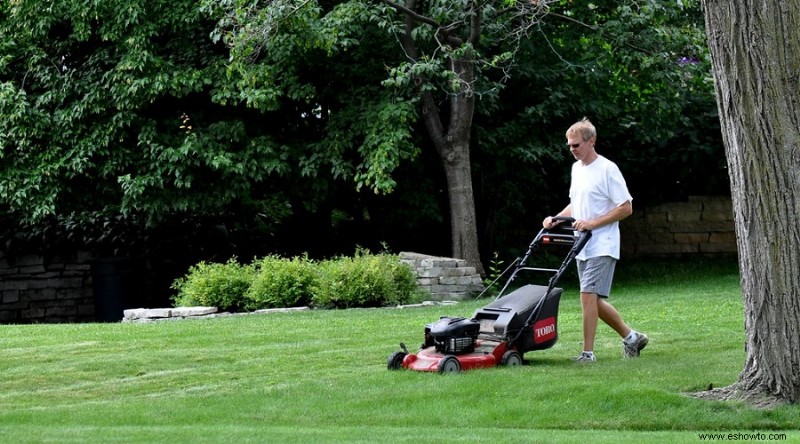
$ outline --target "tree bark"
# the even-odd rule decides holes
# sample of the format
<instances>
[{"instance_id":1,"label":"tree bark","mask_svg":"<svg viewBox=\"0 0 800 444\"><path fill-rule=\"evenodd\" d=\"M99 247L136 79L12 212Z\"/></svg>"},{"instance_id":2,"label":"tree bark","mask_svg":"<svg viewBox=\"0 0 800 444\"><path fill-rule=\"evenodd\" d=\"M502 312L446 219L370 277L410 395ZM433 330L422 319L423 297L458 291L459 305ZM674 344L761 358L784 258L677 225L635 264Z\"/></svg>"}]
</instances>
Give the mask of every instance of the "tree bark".
<instances>
[{"instance_id":1,"label":"tree bark","mask_svg":"<svg viewBox=\"0 0 800 444\"><path fill-rule=\"evenodd\" d=\"M470 154L470 135L474 113L475 99L470 89L474 78L474 62L470 60L453 60L452 66L462 83L461 91L450 96L450 124L446 143L438 147L447 178L450 207L451 229L451 241L454 257L465 259L469 264L475 266L478 274L484 274L479 255L476 215L472 182Z\"/></svg>"},{"instance_id":2,"label":"tree bark","mask_svg":"<svg viewBox=\"0 0 800 444\"><path fill-rule=\"evenodd\" d=\"M464 259L483 276L484 270L479 256L477 222L472 183L470 152L470 135L474 110L474 96L467 90L474 77L472 61L453 61L453 68L464 86L460 92L451 94L449 110L450 124L445 132L433 95L429 92L423 93L423 117L430 136L442 162L447 181L450 212L452 257Z\"/></svg>"},{"instance_id":3,"label":"tree bark","mask_svg":"<svg viewBox=\"0 0 800 444\"><path fill-rule=\"evenodd\" d=\"M452 59L450 68L459 79L459 90L450 93L449 108L449 124L445 127L436 100L431 92L422 87L426 79L419 79L423 118L431 140L442 162L446 177L448 188L452 256L466 260L479 274L485 275L479 252L477 221L472 182L470 155L470 137L475 105L475 99L471 89L474 81L474 61L470 58ZM402 7L391 1L382 1L405 14L405 31L401 39L401 43L407 56L415 62L418 57L418 49L412 37L413 30L421 22L438 28L438 23L415 13L416 0L407 0ZM476 44L479 37L481 15L476 13L472 18L469 43ZM442 38L455 48L460 47L464 42L439 28L437 32L443 32Z\"/></svg>"},{"instance_id":4,"label":"tree bark","mask_svg":"<svg viewBox=\"0 0 800 444\"><path fill-rule=\"evenodd\" d=\"M742 283L746 336L746 360L738 381L729 387L698 395L702 397L748 400L756 404L768 406L777 403L797 403L800 398L800 217L800 32L800 2L760 0L704 0L707 34L716 83L716 92L730 177Z\"/></svg>"}]
</instances>

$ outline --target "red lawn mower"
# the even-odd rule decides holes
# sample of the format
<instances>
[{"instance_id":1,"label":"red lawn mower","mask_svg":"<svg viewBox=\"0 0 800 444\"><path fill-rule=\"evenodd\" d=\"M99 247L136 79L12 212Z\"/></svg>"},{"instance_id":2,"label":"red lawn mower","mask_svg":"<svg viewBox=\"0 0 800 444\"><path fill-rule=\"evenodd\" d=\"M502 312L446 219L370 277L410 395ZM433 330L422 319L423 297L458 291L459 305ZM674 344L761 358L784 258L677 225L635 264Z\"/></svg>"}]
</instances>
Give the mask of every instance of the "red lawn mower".
<instances>
[{"instance_id":1,"label":"red lawn mower","mask_svg":"<svg viewBox=\"0 0 800 444\"><path fill-rule=\"evenodd\" d=\"M582 249L591 237L591 231L575 232L572 226L574 218L556 217L557 225L553 228L540 230L522 258L518 258L489 285L482 295L510 270L511 274L493 302L476 311L470 319L459 317L442 317L437 321L426 325L424 331L424 342L417 353L409 353L404 343L399 344L402 350L389 355L387 366L389 370L406 369L420 371L447 373L488 367L522 365L524 353L553 347L557 340L557 318L560 298L564 289L555 287L567 267ZM526 264L534 254L552 246L566 247L569 251L558 269L530 267ZM551 274L548 285L523 285L506 294L512 283L519 277L521 272L535 272Z\"/></svg>"}]
</instances>

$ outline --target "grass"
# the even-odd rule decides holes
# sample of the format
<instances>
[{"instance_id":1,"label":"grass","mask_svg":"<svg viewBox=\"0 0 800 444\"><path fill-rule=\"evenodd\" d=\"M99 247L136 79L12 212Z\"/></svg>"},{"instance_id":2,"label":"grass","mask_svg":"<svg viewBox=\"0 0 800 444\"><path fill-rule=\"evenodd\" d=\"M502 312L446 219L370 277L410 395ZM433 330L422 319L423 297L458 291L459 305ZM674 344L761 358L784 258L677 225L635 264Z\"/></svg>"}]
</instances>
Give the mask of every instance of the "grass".
<instances>
[{"instance_id":1,"label":"grass","mask_svg":"<svg viewBox=\"0 0 800 444\"><path fill-rule=\"evenodd\" d=\"M87 324L0 326L0 441L5 442L431 442L699 442L701 433L783 433L789 441L800 440L800 411L795 405L760 411L738 403L709 402L691 398L686 393L733 383L744 365L743 315L739 279L733 263L695 262L686 264L660 263L620 265L612 301L632 326L649 334L652 341L639 360L622 360L620 340L605 325L598 330L597 364L578 367L568 359L580 351L580 310L575 287L567 285L559 316L559 341L553 349L526 354L527 366L473 371L450 375L386 370L386 359L400 341L415 345L421 342L423 325L443 315L468 316L488 301L471 301L448 307L301 312L146 324Z\"/></svg>"}]
</instances>

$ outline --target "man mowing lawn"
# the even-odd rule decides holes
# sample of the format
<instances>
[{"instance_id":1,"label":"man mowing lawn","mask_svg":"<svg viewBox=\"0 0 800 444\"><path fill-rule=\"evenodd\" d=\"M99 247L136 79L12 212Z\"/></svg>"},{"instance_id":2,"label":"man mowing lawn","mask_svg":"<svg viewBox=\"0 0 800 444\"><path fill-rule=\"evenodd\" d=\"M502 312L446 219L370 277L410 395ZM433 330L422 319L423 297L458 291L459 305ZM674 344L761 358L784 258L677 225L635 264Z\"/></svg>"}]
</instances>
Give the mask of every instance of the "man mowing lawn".
<instances>
[{"instance_id":1,"label":"man mowing lawn","mask_svg":"<svg viewBox=\"0 0 800 444\"><path fill-rule=\"evenodd\" d=\"M566 132L567 144L576 161L572 167L570 193L570 203L556 216L571 217L575 219L574 228L579 231L592 230L592 237L576 258L580 287L580 296L582 309L584 346L582 353L574 359L579 363L589 363L597 361L593 351L598 319L602 320L623 337L623 357L638 357L649 340L645 334L634 331L624 322L620 314L607 300L611 289L615 266L620 254L620 240L619 221L632 214L632 199L624 179L617 165L595 151L596 129L586 117L570 127ZM551 228L556 225L552 217L546 217L542 223L545 228Z\"/></svg>"}]
</instances>

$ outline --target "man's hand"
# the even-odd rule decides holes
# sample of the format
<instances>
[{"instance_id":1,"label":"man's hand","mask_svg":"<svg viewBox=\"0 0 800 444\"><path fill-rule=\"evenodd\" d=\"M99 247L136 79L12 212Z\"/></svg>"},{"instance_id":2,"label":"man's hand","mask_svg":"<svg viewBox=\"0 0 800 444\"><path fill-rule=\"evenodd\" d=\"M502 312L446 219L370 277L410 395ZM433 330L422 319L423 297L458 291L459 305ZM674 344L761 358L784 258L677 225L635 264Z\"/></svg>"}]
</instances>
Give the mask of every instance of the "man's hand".
<instances>
[{"instance_id":1,"label":"man's hand","mask_svg":"<svg viewBox=\"0 0 800 444\"><path fill-rule=\"evenodd\" d=\"M590 220L576 220L573 224L573 228L578 231L583 231L592 230L596 228L594 221Z\"/></svg>"},{"instance_id":2,"label":"man's hand","mask_svg":"<svg viewBox=\"0 0 800 444\"><path fill-rule=\"evenodd\" d=\"M553 216L548 216L543 220L542 224L545 229L549 229L553 228L556 224L553 220Z\"/></svg>"}]
</instances>

